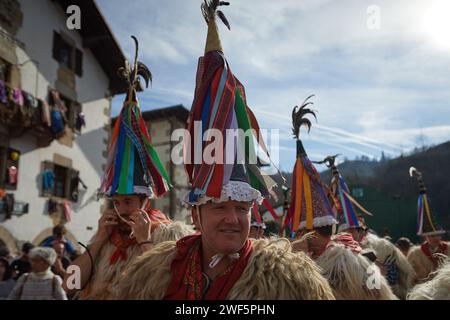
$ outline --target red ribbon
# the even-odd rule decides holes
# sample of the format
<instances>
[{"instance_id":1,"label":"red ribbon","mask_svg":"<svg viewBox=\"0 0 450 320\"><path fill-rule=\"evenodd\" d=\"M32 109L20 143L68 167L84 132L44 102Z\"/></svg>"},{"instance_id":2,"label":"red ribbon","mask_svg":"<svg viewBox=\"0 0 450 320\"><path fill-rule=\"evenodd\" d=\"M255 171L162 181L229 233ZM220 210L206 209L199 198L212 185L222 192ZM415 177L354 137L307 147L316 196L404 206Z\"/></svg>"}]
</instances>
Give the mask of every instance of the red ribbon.
<instances>
[{"instance_id":1,"label":"red ribbon","mask_svg":"<svg viewBox=\"0 0 450 320\"><path fill-rule=\"evenodd\" d=\"M432 262L435 270L438 266L439 262L439 258L436 257L431 251L429 247L429 243L428 242L424 242L421 246L421 250ZM435 252L438 253L443 254L445 255L447 251L448 246L445 242L441 242L437 251Z\"/></svg>"},{"instance_id":2,"label":"red ribbon","mask_svg":"<svg viewBox=\"0 0 450 320\"><path fill-rule=\"evenodd\" d=\"M275 221L279 218L274 209L270 204L268 200L265 197L263 200L263 204L271 214L273 218Z\"/></svg>"},{"instance_id":3,"label":"red ribbon","mask_svg":"<svg viewBox=\"0 0 450 320\"><path fill-rule=\"evenodd\" d=\"M201 241L201 234L195 234L183 238L178 241L176 246L177 254L171 265L171 271L172 277L170 283L163 299L168 300L199 300L203 298L207 300L224 300L247 266L248 260L252 251L252 243L247 239L242 249L239 251L240 255L239 259L233 263L225 273L215 278L205 296L202 298L203 286L202 276Z\"/></svg>"}]
</instances>

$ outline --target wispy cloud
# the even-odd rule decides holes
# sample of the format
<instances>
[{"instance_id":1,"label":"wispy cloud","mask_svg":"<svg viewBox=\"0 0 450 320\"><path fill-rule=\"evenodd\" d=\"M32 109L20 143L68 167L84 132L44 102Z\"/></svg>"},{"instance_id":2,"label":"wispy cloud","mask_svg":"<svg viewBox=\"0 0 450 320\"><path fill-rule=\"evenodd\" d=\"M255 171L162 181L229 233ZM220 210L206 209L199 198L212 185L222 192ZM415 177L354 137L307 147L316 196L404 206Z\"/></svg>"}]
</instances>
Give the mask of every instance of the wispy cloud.
<instances>
[{"instance_id":1,"label":"wispy cloud","mask_svg":"<svg viewBox=\"0 0 450 320\"><path fill-rule=\"evenodd\" d=\"M426 13L440 1L400 0L378 0L381 22L379 31L367 29L368 7L374 3L368 0L259 0L255 1L231 1L231 6L223 8L231 25L231 32L219 24L224 51L234 73L245 84L248 101L263 128L278 128L283 134L279 149L282 165L289 169L296 157L290 136L291 109L311 93L316 94L314 108L318 110L318 124L314 124L311 134L303 137L308 154L322 156L333 153L340 153L349 158L364 155L378 158L382 151L392 156L411 150L420 143L434 144L448 140L450 122L450 78L447 73L450 62L450 50L438 47L424 27ZM206 27L200 12L200 1L114 0L98 0L99 5L128 56L132 55L133 45L129 37L132 33L140 39L141 60L149 65L154 75L153 87L139 96L145 110L181 103L189 108L192 102L197 59L203 53ZM115 97L113 110L118 113L123 97Z\"/></svg>"}]
</instances>

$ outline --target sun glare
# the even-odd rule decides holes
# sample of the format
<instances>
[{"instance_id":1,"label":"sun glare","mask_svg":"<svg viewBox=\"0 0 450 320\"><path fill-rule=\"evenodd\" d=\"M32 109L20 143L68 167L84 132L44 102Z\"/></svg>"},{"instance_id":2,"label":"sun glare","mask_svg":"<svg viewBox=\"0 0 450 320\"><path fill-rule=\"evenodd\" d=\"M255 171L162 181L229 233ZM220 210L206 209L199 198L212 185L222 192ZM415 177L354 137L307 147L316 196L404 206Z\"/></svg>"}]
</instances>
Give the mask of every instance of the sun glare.
<instances>
[{"instance_id":1,"label":"sun glare","mask_svg":"<svg viewBox=\"0 0 450 320\"><path fill-rule=\"evenodd\" d=\"M444 47L450 50L450 1L446 0L442 0L430 4L430 8L425 11L423 22L423 29L430 38L435 45L440 47Z\"/></svg>"}]
</instances>

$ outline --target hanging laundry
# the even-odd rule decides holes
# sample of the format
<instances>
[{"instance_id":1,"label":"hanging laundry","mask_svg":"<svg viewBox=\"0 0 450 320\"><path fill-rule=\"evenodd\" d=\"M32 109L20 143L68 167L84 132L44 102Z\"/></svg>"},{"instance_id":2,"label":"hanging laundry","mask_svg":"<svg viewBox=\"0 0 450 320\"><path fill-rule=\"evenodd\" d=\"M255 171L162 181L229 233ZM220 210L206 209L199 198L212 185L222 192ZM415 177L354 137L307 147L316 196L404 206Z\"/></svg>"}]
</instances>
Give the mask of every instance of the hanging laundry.
<instances>
[{"instance_id":1,"label":"hanging laundry","mask_svg":"<svg viewBox=\"0 0 450 320\"><path fill-rule=\"evenodd\" d=\"M63 133L65 125L64 120L61 113L58 109L54 108L51 111L51 129L53 133L57 135Z\"/></svg>"},{"instance_id":2,"label":"hanging laundry","mask_svg":"<svg viewBox=\"0 0 450 320\"><path fill-rule=\"evenodd\" d=\"M32 98L31 103L30 101L32 107L36 109L37 108L39 107L39 103L38 99L33 96L30 97Z\"/></svg>"},{"instance_id":3,"label":"hanging laundry","mask_svg":"<svg viewBox=\"0 0 450 320\"><path fill-rule=\"evenodd\" d=\"M48 206L47 210L49 215L51 215L56 212L57 212L57 204L58 206L57 202L54 201L50 199L48 201Z\"/></svg>"},{"instance_id":4,"label":"hanging laundry","mask_svg":"<svg viewBox=\"0 0 450 320\"><path fill-rule=\"evenodd\" d=\"M53 171L49 170L45 170L42 175L43 183L43 189L46 190L53 190L54 186L55 175Z\"/></svg>"},{"instance_id":5,"label":"hanging laundry","mask_svg":"<svg viewBox=\"0 0 450 320\"><path fill-rule=\"evenodd\" d=\"M7 98L6 85L3 80L0 80L0 101L1 103L6 105L7 103Z\"/></svg>"},{"instance_id":6,"label":"hanging laundry","mask_svg":"<svg viewBox=\"0 0 450 320\"><path fill-rule=\"evenodd\" d=\"M64 101L60 98L60 95L58 91L56 90L51 90L51 95L53 102L54 106L58 108L59 110L59 111L63 113L63 116L65 116L65 113L68 111Z\"/></svg>"},{"instance_id":7,"label":"hanging laundry","mask_svg":"<svg viewBox=\"0 0 450 320\"><path fill-rule=\"evenodd\" d=\"M7 100L7 105L8 103L10 107L11 106L14 104L14 95L12 87L11 89L7 84L6 86Z\"/></svg>"},{"instance_id":8,"label":"hanging laundry","mask_svg":"<svg viewBox=\"0 0 450 320\"><path fill-rule=\"evenodd\" d=\"M86 127L85 116L83 112L80 112L77 116L75 127L75 128L77 131L81 131L82 127Z\"/></svg>"},{"instance_id":9,"label":"hanging laundry","mask_svg":"<svg viewBox=\"0 0 450 320\"><path fill-rule=\"evenodd\" d=\"M22 107L24 104L24 100L22 92L20 88L14 88L13 91L13 97L14 103Z\"/></svg>"},{"instance_id":10,"label":"hanging laundry","mask_svg":"<svg viewBox=\"0 0 450 320\"><path fill-rule=\"evenodd\" d=\"M23 98L24 100L24 104L27 108L31 108L32 106L32 100L33 96L27 92L26 91L22 91Z\"/></svg>"},{"instance_id":11,"label":"hanging laundry","mask_svg":"<svg viewBox=\"0 0 450 320\"><path fill-rule=\"evenodd\" d=\"M22 91L23 96L25 105L30 108L37 108L39 104L37 99L35 97L28 93L24 91Z\"/></svg>"},{"instance_id":12,"label":"hanging laundry","mask_svg":"<svg viewBox=\"0 0 450 320\"><path fill-rule=\"evenodd\" d=\"M41 104L42 118L42 122L46 125L50 127L52 122L51 123L50 107L46 101L44 100L40 100Z\"/></svg>"},{"instance_id":13,"label":"hanging laundry","mask_svg":"<svg viewBox=\"0 0 450 320\"><path fill-rule=\"evenodd\" d=\"M53 105L58 106L61 104L61 100L60 97L59 92L55 90L51 90L50 92L53 104Z\"/></svg>"},{"instance_id":14,"label":"hanging laundry","mask_svg":"<svg viewBox=\"0 0 450 320\"><path fill-rule=\"evenodd\" d=\"M65 200L63 203L64 213L65 219L69 222L71 221L72 213L73 212L72 207L72 203L71 205L70 201Z\"/></svg>"},{"instance_id":15,"label":"hanging laundry","mask_svg":"<svg viewBox=\"0 0 450 320\"><path fill-rule=\"evenodd\" d=\"M17 184L18 176L18 170L16 166L10 166L8 169L8 183L11 185L15 185Z\"/></svg>"}]
</instances>

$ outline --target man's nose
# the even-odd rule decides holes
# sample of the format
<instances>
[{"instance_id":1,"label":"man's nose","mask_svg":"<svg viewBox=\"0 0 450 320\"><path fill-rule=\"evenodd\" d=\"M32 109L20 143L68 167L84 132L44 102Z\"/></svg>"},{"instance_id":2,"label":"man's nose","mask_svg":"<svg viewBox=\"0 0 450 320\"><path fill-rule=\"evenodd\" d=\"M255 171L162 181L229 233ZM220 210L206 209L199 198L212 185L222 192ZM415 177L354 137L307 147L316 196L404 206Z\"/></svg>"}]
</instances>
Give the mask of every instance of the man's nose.
<instances>
[{"instance_id":1,"label":"man's nose","mask_svg":"<svg viewBox=\"0 0 450 320\"><path fill-rule=\"evenodd\" d=\"M239 222L237 209L234 207L230 207L226 208L225 222L232 224L238 224Z\"/></svg>"}]
</instances>

